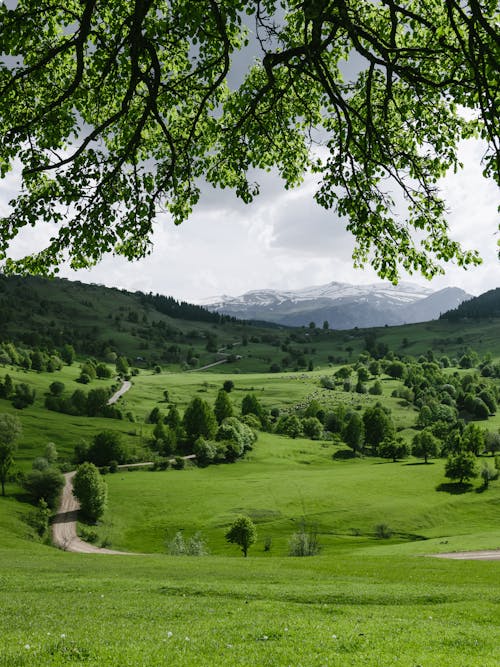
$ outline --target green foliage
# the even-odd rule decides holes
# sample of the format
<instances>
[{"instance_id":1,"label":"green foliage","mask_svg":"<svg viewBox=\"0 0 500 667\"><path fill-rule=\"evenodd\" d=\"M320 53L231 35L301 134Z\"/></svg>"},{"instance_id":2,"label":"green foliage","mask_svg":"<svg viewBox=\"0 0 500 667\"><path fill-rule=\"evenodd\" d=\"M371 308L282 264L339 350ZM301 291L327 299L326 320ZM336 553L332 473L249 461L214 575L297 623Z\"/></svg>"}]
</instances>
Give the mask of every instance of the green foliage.
<instances>
[{"instance_id":1,"label":"green foliage","mask_svg":"<svg viewBox=\"0 0 500 667\"><path fill-rule=\"evenodd\" d=\"M58 469L49 466L41 470L35 469L28 472L23 482L23 486L30 495L34 503L39 503L41 499L45 500L47 504L51 509L55 507L58 498L64 486L65 481L63 475Z\"/></svg>"},{"instance_id":2,"label":"green foliage","mask_svg":"<svg viewBox=\"0 0 500 667\"><path fill-rule=\"evenodd\" d=\"M50 515L51 517L51 510L46 502L43 498L39 500L37 508L29 514L27 520L29 524L36 532L40 538L44 538L48 534Z\"/></svg>"},{"instance_id":3,"label":"green foliage","mask_svg":"<svg viewBox=\"0 0 500 667\"><path fill-rule=\"evenodd\" d=\"M411 451L414 456L424 458L426 464L428 463L428 459L438 457L440 452L440 443L439 441L428 428L413 436Z\"/></svg>"},{"instance_id":4,"label":"green foliage","mask_svg":"<svg viewBox=\"0 0 500 667\"><path fill-rule=\"evenodd\" d=\"M77 469L73 479L73 493L80 503L82 515L88 520L95 523L102 515L106 507L107 499L107 486L99 472L98 468L92 463L83 463Z\"/></svg>"},{"instance_id":5,"label":"green foliage","mask_svg":"<svg viewBox=\"0 0 500 667\"><path fill-rule=\"evenodd\" d=\"M98 466L103 466L108 465L110 461L116 461L121 464L126 462L127 458L127 450L124 444L123 439L120 433L116 431L105 430L96 434L91 445L88 450L86 457L88 461Z\"/></svg>"},{"instance_id":6,"label":"green foliage","mask_svg":"<svg viewBox=\"0 0 500 667\"><path fill-rule=\"evenodd\" d=\"M393 532L391 528L385 523L376 524L374 529L376 537L380 539L388 539L392 536Z\"/></svg>"},{"instance_id":7,"label":"green foliage","mask_svg":"<svg viewBox=\"0 0 500 667\"><path fill-rule=\"evenodd\" d=\"M301 423L304 436L313 440L318 440L322 437L323 431L323 425L317 417L304 417Z\"/></svg>"},{"instance_id":8,"label":"green foliage","mask_svg":"<svg viewBox=\"0 0 500 667\"><path fill-rule=\"evenodd\" d=\"M358 413L354 412L347 420L342 431L342 437L345 443L356 453L362 452L365 439L365 429L363 419Z\"/></svg>"},{"instance_id":9,"label":"green foliage","mask_svg":"<svg viewBox=\"0 0 500 667\"><path fill-rule=\"evenodd\" d=\"M393 463L400 459L407 458L410 454L411 450L408 444L400 438L390 437L381 442L378 447L378 455L383 458L392 459Z\"/></svg>"},{"instance_id":10,"label":"green foliage","mask_svg":"<svg viewBox=\"0 0 500 667\"><path fill-rule=\"evenodd\" d=\"M448 458L445 467L445 476L450 479L454 480L458 479L460 484L477 476L476 460L473 454L469 452L460 452L449 457Z\"/></svg>"},{"instance_id":11,"label":"green foliage","mask_svg":"<svg viewBox=\"0 0 500 667\"><path fill-rule=\"evenodd\" d=\"M365 439L366 443L376 447L385 439L393 435L395 428L392 419L379 402L372 407L367 408L363 415L363 419L365 430Z\"/></svg>"},{"instance_id":12,"label":"green foliage","mask_svg":"<svg viewBox=\"0 0 500 667\"><path fill-rule=\"evenodd\" d=\"M188 439L193 443L201 436L208 439L212 439L215 435L217 428L217 421L214 413L210 405L205 401L198 397L194 397L185 410L182 423Z\"/></svg>"},{"instance_id":13,"label":"green foliage","mask_svg":"<svg viewBox=\"0 0 500 667\"><path fill-rule=\"evenodd\" d=\"M5 484L9 472L14 460L13 456L17 448L16 441L22 434L22 428L21 423L17 417L9 414L0 414L0 480L2 491L2 496L5 496Z\"/></svg>"},{"instance_id":14,"label":"green foliage","mask_svg":"<svg viewBox=\"0 0 500 667\"><path fill-rule=\"evenodd\" d=\"M252 544L254 544L257 538L257 530L253 522L248 516L239 515L231 525L225 534L225 537L228 542L236 544L240 547L244 557L247 557L248 550Z\"/></svg>"},{"instance_id":15,"label":"green foliage","mask_svg":"<svg viewBox=\"0 0 500 667\"><path fill-rule=\"evenodd\" d=\"M214 407L214 412L218 423L221 424L223 420L233 415L233 407L227 393L223 388L218 392Z\"/></svg>"}]
</instances>

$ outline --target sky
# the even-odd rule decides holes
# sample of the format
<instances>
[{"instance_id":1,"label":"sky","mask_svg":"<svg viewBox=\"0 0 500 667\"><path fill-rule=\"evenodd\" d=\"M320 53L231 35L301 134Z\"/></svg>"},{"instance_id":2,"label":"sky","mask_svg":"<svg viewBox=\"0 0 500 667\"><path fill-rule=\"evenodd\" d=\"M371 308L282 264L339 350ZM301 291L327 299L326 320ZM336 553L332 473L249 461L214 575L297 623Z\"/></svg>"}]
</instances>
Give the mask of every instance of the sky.
<instances>
[{"instance_id":1,"label":"sky","mask_svg":"<svg viewBox=\"0 0 500 667\"><path fill-rule=\"evenodd\" d=\"M63 265L59 275L72 279L137 291L160 293L191 302L201 302L223 294L235 296L254 289L295 289L337 281L356 284L381 282L371 267L354 270L351 257L355 241L334 212L323 209L312 200L316 186L310 177L296 190L286 191L277 175L264 174L260 177L261 193L251 205L245 205L230 192L206 188L199 204L189 220L176 227L167 215L160 216L155 224L152 255L133 263L109 255L93 269L74 271ZM497 258L498 220L498 191L496 185L481 175L482 146L476 140L462 143L460 156L465 168L456 174L447 176L442 183L442 190L448 205L450 234L465 247L478 249L483 259L483 265L465 270L452 264L445 264L446 273L430 282L418 275L402 275L403 279L437 290L447 286L457 286L475 296L500 285L500 263ZM48 235L46 227L38 227L22 233L12 245L12 256L19 256L42 247ZM6 203L15 190L15 173L0 183L0 211L7 212Z\"/></svg>"}]
</instances>

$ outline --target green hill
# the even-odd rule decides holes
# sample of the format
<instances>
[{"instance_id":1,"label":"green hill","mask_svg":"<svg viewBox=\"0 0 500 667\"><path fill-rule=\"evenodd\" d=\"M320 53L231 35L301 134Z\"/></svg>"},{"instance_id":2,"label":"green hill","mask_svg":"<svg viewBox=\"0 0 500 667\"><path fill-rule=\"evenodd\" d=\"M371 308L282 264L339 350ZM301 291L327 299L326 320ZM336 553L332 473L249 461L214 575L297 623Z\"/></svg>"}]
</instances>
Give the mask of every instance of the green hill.
<instances>
[{"instance_id":1,"label":"green hill","mask_svg":"<svg viewBox=\"0 0 500 667\"><path fill-rule=\"evenodd\" d=\"M453 321L468 319L478 319L500 318L500 287L485 293L477 297L468 300L462 303L455 309L441 315L441 319Z\"/></svg>"}]
</instances>

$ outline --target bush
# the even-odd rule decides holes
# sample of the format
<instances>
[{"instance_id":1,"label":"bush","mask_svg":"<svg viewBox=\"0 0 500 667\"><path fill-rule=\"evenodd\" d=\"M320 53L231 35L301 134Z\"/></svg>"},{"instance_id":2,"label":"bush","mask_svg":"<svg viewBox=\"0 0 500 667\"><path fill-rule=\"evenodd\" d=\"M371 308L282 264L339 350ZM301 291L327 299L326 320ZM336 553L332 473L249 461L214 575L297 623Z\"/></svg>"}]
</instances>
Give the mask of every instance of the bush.
<instances>
[{"instance_id":1,"label":"bush","mask_svg":"<svg viewBox=\"0 0 500 667\"><path fill-rule=\"evenodd\" d=\"M293 556L304 557L317 555L320 551L320 546L317 533L311 530L306 530L305 526L302 526L300 531L293 534L290 539L288 544L289 550L288 552L289 556Z\"/></svg>"},{"instance_id":2,"label":"bush","mask_svg":"<svg viewBox=\"0 0 500 667\"><path fill-rule=\"evenodd\" d=\"M28 514L27 521L30 526L34 529L39 537L42 538L48 533L49 522L51 511L43 497L39 502L37 508Z\"/></svg>"},{"instance_id":3,"label":"bush","mask_svg":"<svg viewBox=\"0 0 500 667\"><path fill-rule=\"evenodd\" d=\"M393 534L392 530L387 524L383 523L378 523L374 528L376 537L380 539L389 539Z\"/></svg>"},{"instance_id":4,"label":"bush","mask_svg":"<svg viewBox=\"0 0 500 667\"><path fill-rule=\"evenodd\" d=\"M39 503L41 499L44 499L50 508L54 508L61 491L65 483L64 477L59 470L53 467L49 467L42 470L33 470L28 473L23 483L24 488L31 496L35 503Z\"/></svg>"},{"instance_id":5,"label":"bush","mask_svg":"<svg viewBox=\"0 0 500 667\"><path fill-rule=\"evenodd\" d=\"M206 542L202 537L200 532L197 532L185 541L182 531L178 531L173 538L167 545L167 551L170 555L179 556L183 555L192 556L206 556L209 552L206 546Z\"/></svg>"},{"instance_id":6,"label":"bush","mask_svg":"<svg viewBox=\"0 0 500 667\"><path fill-rule=\"evenodd\" d=\"M186 466L186 460L181 456L176 456L173 463L172 462L172 467L177 470L181 470L185 468Z\"/></svg>"}]
</instances>

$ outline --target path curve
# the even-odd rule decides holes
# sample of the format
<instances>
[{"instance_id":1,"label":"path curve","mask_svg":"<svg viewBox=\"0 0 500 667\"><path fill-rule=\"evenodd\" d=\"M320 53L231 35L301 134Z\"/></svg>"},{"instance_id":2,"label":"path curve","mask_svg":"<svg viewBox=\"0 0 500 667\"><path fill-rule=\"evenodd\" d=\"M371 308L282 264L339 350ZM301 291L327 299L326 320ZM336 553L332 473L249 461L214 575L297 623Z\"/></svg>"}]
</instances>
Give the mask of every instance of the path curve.
<instances>
[{"instance_id":1,"label":"path curve","mask_svg":"<svg viewBox=\"0 0 500 667\"><path fill-rule=\"evenodd\" d=\"M500 560L500 550L482 550L480 551L454 552L446 553L432 554L433 557L442 558L461 560Z\"/></svg>"},{"instance_id":2,"label":"path curve","mask_svg":"<svg viewBox=\"0 0 500 667\"><path fill-rule=\"evenodd\" d=\"M73 486L72 481L76 471L72 471L64 474L65 480L65 485L62 492L58 511L53 520L52 527L52 540L54 545L66 551L81 553L92 553L122 555L138 555L128 552L122 552L104 548L100 548L84 541L79 538L76 531L77 515L80 504L73 495Z\"/></svg>"},{"instance_id":3,"label":"path curve","mask_svg":"<svg viewBox=\"0 0 500 667\"><path fill-rule=\"evenodd\" d=\"M122 385L110 398L106 404L111 405L117 402L121 396L125 394L128 390L129 391L132 386L131 382L127 380L125 380Z\"/></svg>"},{"instance_id":4,"label":"path curve","mask_svg":"<svg viewBox=\"0 0 500 667\"><path fill-rule=\"evenodd\" d=\"M77 534L77 516L80 505L73 495L73 485L72 481L76 471L64 473L65 483L61 496L58 511L53 520L51 528L53 544L62 550L79 553L83 553L117 555L147 555L139 553L119 551L95 546L80 539ZM142 462L133 464L124 464L117 467L120 469L124 469L151 466L154 462ZM186 460L195 459L196 455L193 454L182 457Z\"/></svg>"}]
</instances>

